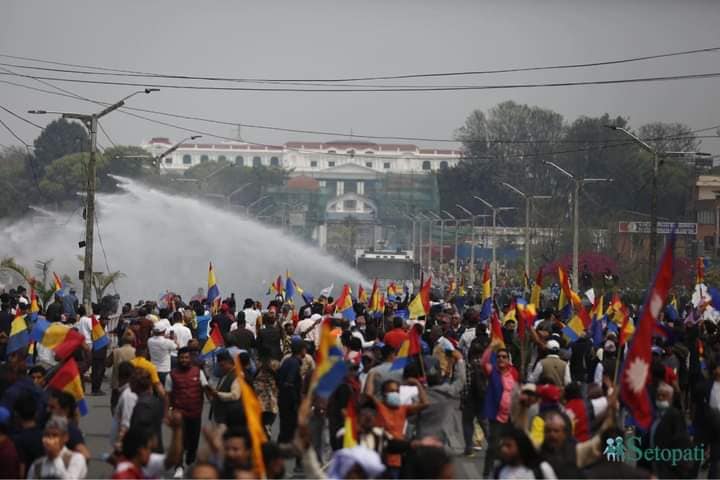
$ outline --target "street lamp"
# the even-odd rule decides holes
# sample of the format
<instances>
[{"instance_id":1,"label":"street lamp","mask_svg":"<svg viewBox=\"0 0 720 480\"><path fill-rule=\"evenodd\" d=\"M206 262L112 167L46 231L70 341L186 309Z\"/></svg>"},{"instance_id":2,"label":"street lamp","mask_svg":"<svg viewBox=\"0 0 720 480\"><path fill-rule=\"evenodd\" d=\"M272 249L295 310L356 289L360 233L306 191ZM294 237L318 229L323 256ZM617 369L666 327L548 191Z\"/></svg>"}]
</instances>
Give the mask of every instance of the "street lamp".
<instances>
[{"instance_id":1,"label":"street lamp","mask_svg":"<svg viewBox=\"0 0 720 480\"><path fill-rule=\"evenodd\" d=\"M533 200L542 199L551 199L552 197L548 195L529 195L523 192L509 183L504 182L501 184L520 196L525 199L525 247L524 251L525 259L525 273L529 279L530 271L530 218Z\"/></svg>"},{"instance_id":2,"label":"street lamp","mask_svg":"<svg viewBox=\"0 0 720 480\"><path fill-rule=\"evenodd\" d=\"M431 255L432 241L432 229L433 219L427 215L421 212L418 212L417 215L422 219L428 223L428 246L427 265L427 269L428 273L430 275L432 254ZM421 242L422 245L422 238L420 238Z\"/></svg>"},{"instance_id":3,"label":"street lamp","mask_svg":"<svg viewBox=\"0 0 720 480\"><path fill-rule=\"evenodd\" d=\"M466 214L468 215L471 223L471 242L470 265L470 284L474 286L475 280L475 249L476 245L475 238L475 218L482 217L483 221L489 215L485 214L474 214L468 209L462 205L456 203L456 207L457 207Z\"/></svg>"},{"instance_id":4,"label":"street lamp","mask_svg":"<svg viewBox=\"0 0 720 480\"><path fill-rule=\"evenodd\" d=\"M411 222L412 226L411 247L413 254L413 260L417 262L417 255L418 255L416 247L417 246L416 241L416 225L417 223L415 218L408 214L405 214L405 217Z\"/></svg>"},{"instance_id":5,"label":"street lamp","mask_svg":"<svg viewBox=\"0 0 720 480\"><path fill-rule=\"evenodd\" d=\"M492 281L492 289L496 288L497 269L496 254L497 238L496 221L498 212L517 209L514 207L496 207L481 197L473 195L473 198L480 201L492 211L492 225L493 229L492 242L492 263L491 267Z\"/></svg>"},{"instance_id":6,"label":"street lamp","mask_svg":"<svg viewBox=\"0 0 720 480\"><path fill-rule=\"evenodd\" d=\"M153 164L160 170L162 159L175 151L185 142L189 140L194 140L198 139L202 137L201 135L195 135L193 136L187 137L178 142L157 156L147 155L128 155L116 156L113 158L120 159L120 158L127 159L151 159Z\"/></svg>"},{"instance_id":7,"label":"street lamp","mask_svg":"<svg viewBox=\"0 0 720 480\"><path fill-rule=\"evenodd\" d=\"M98 113L87 114L60 112L54 112L43 110L29 110L29 114L59 114L62 118L79 120L90 133L91 141L90 157L87 167L87 188L85 218L86 222L85 229L85 249L83 275L83 285L82 300L88 314L92 313L92 304L91 300L92 290L95 208L96 172L97 138L98 123L99 119L125 105L125 101L140 93L149 94L160 90L156 88L148 88L133 92L117 102L106 107Z\"/></svg>"},{"instance_id":8,"label":"street lamp","mask_svg":"<svg viewBox=\"0 0 720 480\"><path fill-rule=\"evenodd\" d=\"M574 191L574 197L573 204L574 208L573 223L573 266L572 289L578 291L579 269L579 207L580 201L579 196L582 185L589 183L613 182L613 179L605 178L579 178L552 162L548 161L542 163L553 167L563 175L572 180L575 186Z\"/></svg>"},{"instance_id":9,"label":"street lamp","mask_svg":"<svg viewBox=\"0 0 720 480\"><path fill-rule=\"evenodd\" d=\"M446 210L441 210L441 212L448 216L454 222L455 226L454 250L454 277L457 278L457 266L458 244L458 237L459 221L456 217Z\"/></svg>"},{"instance_id":10,"label":"street lamp","mask_svg":"<svg viewBox=\"0 0 720 480\"><path fill-rule=\"evenodd\" d=\"M657 199L658 193L657 182L660 158L665 158L689 156L712 156L708 153L700 152L665 151L661 152L651 146L629 131L624 128L612 125L605 125L606 128L623 133L642 148L653 155L653 170L651 188L650 223L650 245L648 261L648 277L651 281L656 262L657 248Z\"/></svg>"}]
</instances>

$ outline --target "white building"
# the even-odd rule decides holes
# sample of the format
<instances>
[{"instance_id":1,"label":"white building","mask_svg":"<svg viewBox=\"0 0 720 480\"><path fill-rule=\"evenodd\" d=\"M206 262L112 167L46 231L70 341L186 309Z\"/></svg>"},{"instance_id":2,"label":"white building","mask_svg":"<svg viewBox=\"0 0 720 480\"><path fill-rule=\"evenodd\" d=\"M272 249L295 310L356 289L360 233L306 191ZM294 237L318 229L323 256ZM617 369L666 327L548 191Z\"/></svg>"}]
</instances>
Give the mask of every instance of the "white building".
<instances>
[{"instance_id":1,"label":"white building","mask_svg":"<svg viewBox=\"0 0 720 480\"><path fill-rule=\"evenodd\" d=\"M184 143L175 151L163 159L161 167L167 171L181 172L195 165L202 163L216 161L228 161L244 166L257 166L280 167L293 171L292 176L303 175L314 177L317 173L345 165L356 165L382 173L392 173L396 174L429 172L456 165L462 156L460 150L423 148L410 144L384 144L344 140L327 142L288 142L281 146L259 145L240 142L206 143ZM167 138L154 138L140 146L155 156L160 155L174 144Z\"/></svg>"}]
</instances>

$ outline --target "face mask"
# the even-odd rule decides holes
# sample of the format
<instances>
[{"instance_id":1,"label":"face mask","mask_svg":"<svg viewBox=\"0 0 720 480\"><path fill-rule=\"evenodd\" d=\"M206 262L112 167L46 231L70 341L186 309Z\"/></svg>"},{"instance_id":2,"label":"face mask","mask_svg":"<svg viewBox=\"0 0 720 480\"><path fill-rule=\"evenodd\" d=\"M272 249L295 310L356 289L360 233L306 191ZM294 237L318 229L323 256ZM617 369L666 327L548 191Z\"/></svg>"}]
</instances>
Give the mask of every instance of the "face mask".
<instances>
[{"instance_id":1,"label":"face mask","mask_svg":"<svg viewBox=\"0 0 720 480\"><path fill-rule=\"evenodd\" d=\"M664 410L668 409L670 407L670 403L669 401L665 401L657 400L655 403L657 409L661 411Z\"/></svg>"},{"instance_id":2,"label":"face mask","mask_svg":"<svg viewBox=\"0 0 720 480\"><path fill-rule=\"evenodd\" d=\"M399 392L390 392L385 395L386 402L389 406L394 407L399 407L401 402Z\"/></svg>"}]
</instances>

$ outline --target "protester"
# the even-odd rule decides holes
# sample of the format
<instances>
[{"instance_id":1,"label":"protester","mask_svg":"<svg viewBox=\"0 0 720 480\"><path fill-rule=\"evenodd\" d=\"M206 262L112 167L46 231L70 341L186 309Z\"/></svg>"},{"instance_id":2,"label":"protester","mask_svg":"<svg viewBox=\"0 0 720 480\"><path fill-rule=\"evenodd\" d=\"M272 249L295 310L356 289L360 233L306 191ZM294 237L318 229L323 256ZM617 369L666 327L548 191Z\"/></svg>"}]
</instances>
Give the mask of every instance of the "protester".
<instances>
[{"instance_id":1,"label":"protester","mask_svg":"<svg viewBox=\"0 0 720 480\"><path fill-rule=\"evenodd\" d=\"M27 479L36 479L55 478L62 479L84 479L87 473L86 459L80 454L69 450L66 446L68 439L68 422L65 418L52 416L43 429L42 441L45 455L32 462L27 471Z\"/></svg>"}]
</instances>

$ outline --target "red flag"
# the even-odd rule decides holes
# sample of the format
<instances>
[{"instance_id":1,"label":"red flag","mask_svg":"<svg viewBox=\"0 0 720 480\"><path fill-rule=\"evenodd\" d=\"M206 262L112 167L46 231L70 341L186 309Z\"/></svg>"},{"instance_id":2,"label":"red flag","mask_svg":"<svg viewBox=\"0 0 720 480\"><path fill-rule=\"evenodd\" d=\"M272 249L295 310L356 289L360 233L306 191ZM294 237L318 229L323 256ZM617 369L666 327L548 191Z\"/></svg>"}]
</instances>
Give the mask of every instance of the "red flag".
<instances>
[{"instance_id":1,"label":"red flag","mask_svg":"<svg viewBox=\"0 0 720 480\"><path fill-rule=\"evenodd\" d=\"M675 237L672 235L661 260L654 282L646 298L641 317L632 343L627 356L625 360L620 382L620 392L622 400L629 408L638 425L644 429L649 428L653 418L653 414L647 389L647 385L650 379L650 367L652 360L651 350L653 326L656 322L662 310L672 282Z\"/></svg>"},{"instance_id":2,"label":"red flag","mask_svg":"<svg viewBox=\"0 0 720 480\"><path fill-rule=\"evenodd\" d=\"M85 343L85 336L75 329L69 329L63 341L53 349L57 358L61 360L64 360L74 353L79 348Z\"/></svg>"},{"instance_id":3,"label":"red flag","mask_svg":"<svg viewBox=\"0 0 720 480\"><path fill-rule=\"evenodd\" d=\"M408 353L410 356L420 354L421 352L421 346L420 335L417 327L414 325L410 330L408 335L409 343L409 351Z\"/></svg>"},{"instance_id":4,"label":"red flag","mask_svg":"<svg viewBox=\"0 0 720 480\"><path fill-rule=\"evenodd\" d=\"M505 344L501 326L497 312L493 311L491 319L491 330L490 345L493 346L498 345L504 348Z\"/></svg>"}]
</instances>

